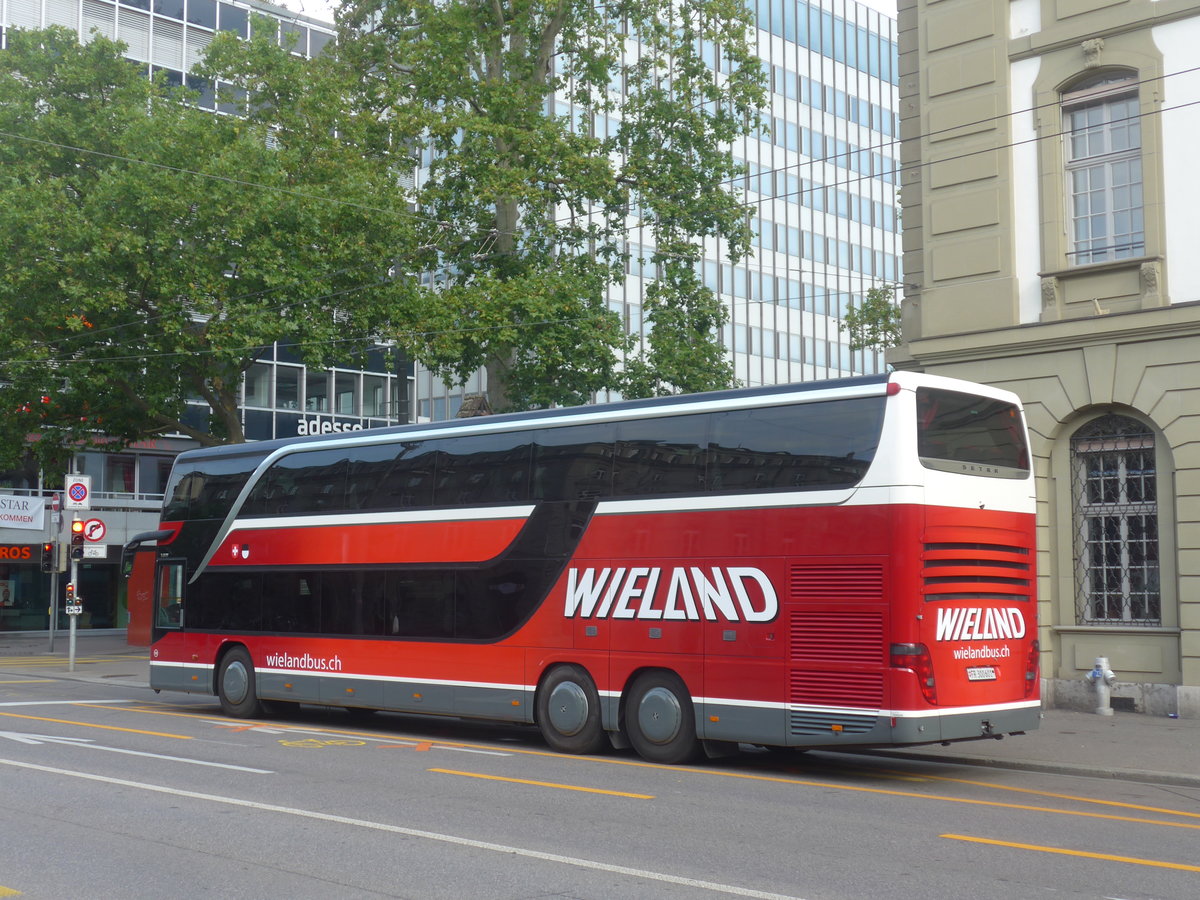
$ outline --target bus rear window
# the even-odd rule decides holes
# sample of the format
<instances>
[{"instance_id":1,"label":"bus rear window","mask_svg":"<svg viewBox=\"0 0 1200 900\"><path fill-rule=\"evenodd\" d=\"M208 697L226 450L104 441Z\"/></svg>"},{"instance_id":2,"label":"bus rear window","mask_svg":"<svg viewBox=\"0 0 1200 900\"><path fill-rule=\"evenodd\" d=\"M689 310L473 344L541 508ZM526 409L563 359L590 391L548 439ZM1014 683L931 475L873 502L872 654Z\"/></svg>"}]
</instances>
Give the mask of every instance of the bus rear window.
<instances>
[{"instance_id":1,"label":"bus rear window","mask_svg":"<svg viewBox=\"0 0 1200 900\"><path fill-rule=\"evenodd\" d=\"M932 388L918 388L916 393L918 424L918 454L923 465L928 468L991 477L1026 478L1029 471L1029 455L1020 411L1016 405L987 397Z\"/></svg>"}]
</instances>

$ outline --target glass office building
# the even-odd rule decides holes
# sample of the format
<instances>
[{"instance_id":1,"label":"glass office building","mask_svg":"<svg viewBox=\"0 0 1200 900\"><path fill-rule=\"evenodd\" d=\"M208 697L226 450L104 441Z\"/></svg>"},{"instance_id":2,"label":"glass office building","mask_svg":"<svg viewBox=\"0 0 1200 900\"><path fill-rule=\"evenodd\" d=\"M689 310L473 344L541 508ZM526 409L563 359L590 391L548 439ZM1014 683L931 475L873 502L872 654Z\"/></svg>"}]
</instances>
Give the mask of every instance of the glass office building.
<instances>
[{"instance_id":1,"label":"glass office building","mask_svg":"<svg viewBox=\"0 0 1200 900\"><path fill-rule=\"evenodd\" d=\"M721 296L730 313L721 337L734 363L735 378L747 386L801 381L881 371L885 363L879 351L852 351L840 323L847 309L873 287L891 284L902 297L900 264L898 84L896 18L851 0L747 0L756 22L754 39L768 79L768 102L762 113L763 136L742 141L730 150L748 171L736 186L747 202L755 235L754 257L732 267L715 241L705 246L704 282ZM646 263L651 236L632 219L628 237L629 275L608 300L632 334L645 334L642 301L653 272ZM414 407L421 420L454 417L463 399L487 387L478 373L463 386L448 388L420 365L415 367ZM575 110L561 101L552 106L555 113L575 117Z\"/></svg>"}]
</instances>

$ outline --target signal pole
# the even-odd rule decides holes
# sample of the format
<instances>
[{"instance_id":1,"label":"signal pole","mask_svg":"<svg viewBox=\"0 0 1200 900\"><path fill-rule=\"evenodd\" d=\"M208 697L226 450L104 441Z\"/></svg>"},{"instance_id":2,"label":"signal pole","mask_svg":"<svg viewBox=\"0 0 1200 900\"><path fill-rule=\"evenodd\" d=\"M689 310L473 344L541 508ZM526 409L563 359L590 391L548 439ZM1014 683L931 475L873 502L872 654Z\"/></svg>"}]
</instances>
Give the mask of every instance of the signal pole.
<instances>
[{"instance_id":1,"label":"signal pole","mask_svg":"<svg viewBox=\"0 0 1200 900\"><path fill-rule=\"evenodd\" d=\"M70 581L67 586L66 601L66 609L69 619L69 671L74 673L75 667L77 626L78 615L82 612L82 599L77 594L79 560L83 558L84 522L75 514L71 524L71 544Z\"/></svg>"},{"instance_id":2,"label":"signal pole","mask_svg":"<svg viewBox=\"0 0 1200 900\"><path fill-rule=\"evenodd\" d=\"M48 652L53 654L57 615L59 580L59 576L61 568L61 551L59 537L63 518L62 514L60 494L56 492L51 496L51 510L50 541L53 545L53 560L50 573L49 622L48 635Z\"/></svg>"}]
</instances>

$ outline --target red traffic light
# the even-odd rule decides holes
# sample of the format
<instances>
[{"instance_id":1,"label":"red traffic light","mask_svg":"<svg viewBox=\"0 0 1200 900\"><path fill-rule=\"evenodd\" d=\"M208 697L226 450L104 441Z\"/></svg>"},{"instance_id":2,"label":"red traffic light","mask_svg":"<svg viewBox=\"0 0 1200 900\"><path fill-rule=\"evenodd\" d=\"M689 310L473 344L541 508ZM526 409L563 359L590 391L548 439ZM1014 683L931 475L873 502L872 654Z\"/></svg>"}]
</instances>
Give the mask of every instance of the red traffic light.
<instances>
[{"instance_id":1,"label":"red traffic light","mask_svg":"<svg viewBox=\"0 0 1200 900\"><path fill-rule=\"evenodd\" d=\"M83 520L77 518L72 520L71 529L73 535L82 535L84 528L84 524Z\"/></svg>"}]
</instances>

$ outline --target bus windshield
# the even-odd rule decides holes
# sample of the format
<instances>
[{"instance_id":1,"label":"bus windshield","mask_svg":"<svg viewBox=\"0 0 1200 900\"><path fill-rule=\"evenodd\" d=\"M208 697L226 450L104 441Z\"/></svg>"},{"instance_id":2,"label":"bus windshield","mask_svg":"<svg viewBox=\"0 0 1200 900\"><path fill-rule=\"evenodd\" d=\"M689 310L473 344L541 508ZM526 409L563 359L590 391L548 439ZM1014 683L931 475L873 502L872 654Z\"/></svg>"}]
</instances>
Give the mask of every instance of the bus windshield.
<instances>
[{"instance_id":1,"label":"bus windshield","mask_svg":"<svg viewBox=\"0 0 1200 900\"><path fill-rule=\"evenodd\" d=\"M992 477L1025 479L1029 473L1029 456L1019 409L1014 404L991 398L934 388L917 388L918 452L922 464L927 468Z\"/></svg>"}]
</instances>

